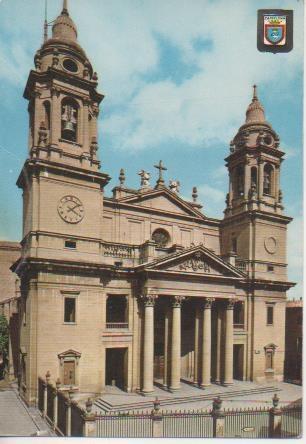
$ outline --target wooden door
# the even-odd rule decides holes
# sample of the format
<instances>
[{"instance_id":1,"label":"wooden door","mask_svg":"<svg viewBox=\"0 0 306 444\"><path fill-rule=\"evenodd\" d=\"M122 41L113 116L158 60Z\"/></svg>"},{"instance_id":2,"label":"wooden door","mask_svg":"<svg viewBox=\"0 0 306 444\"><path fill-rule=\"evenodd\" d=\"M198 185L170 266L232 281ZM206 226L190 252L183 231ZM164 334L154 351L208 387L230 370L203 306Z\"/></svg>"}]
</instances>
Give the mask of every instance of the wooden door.
<instances>
[{"instance_id":1,"label":"wooden door","mask_svg":"<svg viewBox=\"0 0 306 444\"><path fill-rule=\"evenodd\" d=\"M66 361L68 362L64 362L64 385L75 385L75 362L73 361Z\"/></svg>"}]
</instances>

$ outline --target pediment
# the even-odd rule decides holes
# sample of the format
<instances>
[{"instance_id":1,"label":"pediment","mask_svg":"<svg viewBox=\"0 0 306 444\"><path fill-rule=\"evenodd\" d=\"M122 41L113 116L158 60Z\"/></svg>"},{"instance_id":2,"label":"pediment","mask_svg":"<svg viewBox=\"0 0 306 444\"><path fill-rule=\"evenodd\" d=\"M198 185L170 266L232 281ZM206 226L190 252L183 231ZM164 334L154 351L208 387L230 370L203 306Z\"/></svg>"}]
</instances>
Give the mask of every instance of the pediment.
<instances>
[{"instance_id":1,"label":"pediment","mask_svg":"<svg viewBox=\"0 0 306 444\"><path fill-rule=\"evenodd\" d=\"M172 213L189 216L197 217L202 219L206 217L196 208L190 203L184 200L177 194L165 188L157 190L149 190L145 192L123 198L119 201L151 209L152 210L157 209L155 210L163 211L166 213Z\"/></svg>"},{"instance_id":2,"label":"pediment","mask_svg":"<svg viewBox=\"0 0 306 444\"><path fill-rule=\"evenodd\" d=\"M183 273L211 276L220 276L238 278L244 278L245 274L225 261L210 250L201 245L200 246L194 247L169 255L141 266L147 270L164 271Z\"/></svg>"}]
</instances>

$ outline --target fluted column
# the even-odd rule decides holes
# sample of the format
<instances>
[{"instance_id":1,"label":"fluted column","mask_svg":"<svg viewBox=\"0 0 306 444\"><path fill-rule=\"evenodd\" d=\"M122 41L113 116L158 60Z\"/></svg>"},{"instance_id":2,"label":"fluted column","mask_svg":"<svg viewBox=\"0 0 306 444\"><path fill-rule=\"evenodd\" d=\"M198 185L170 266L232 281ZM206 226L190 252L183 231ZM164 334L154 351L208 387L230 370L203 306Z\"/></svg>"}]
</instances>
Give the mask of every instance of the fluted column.
<instances>
[{"instance_id":1,"label":"fluted column","mask_svg":"<svg viewBox=\"0 0 306 444\"><path fill-rule=\"evenodd\" d=\"M216 377L215 381L216 383L220 383L221 379L221 345L222 325L222 313L220 305L218 306L217 317L217 328L216 335L217 333L216 342Z\"/></svg>"},{"instance_id":2,"label":"fluted column","mask_svg":"<svg viewBox=\"0 0 306 444\"><path fill-rule=\"evenodd\" d=\"M178 390L180 387L181 365L181 305L184 298L180 296L176 296L173 301L172 306L172 336L171 359L171 379L170 390Z\"/></svg>"},{"instance_id":3,"label":"fluted column","mask_svg":"<svg viewBox=\"0 0 306 444\"><path fill-rule=\"evenodd\" d=\"M202 323L202 333L203 331L202 340L202 354L201 377L201 387L203 388L209 386L211 383L211 310L212 304L214 300L213 298L206 298L203 302L202 308L203 312Z\"/></svg>"},{"instance_id":4,"label":"fluted column","mask_svg":"<svg viewBox=\"0 0 306 444\"><path fill-rule=\"evenodd\" d=\"M200 307L196 306L195 311L195 321L194 342L194 370L193 381L194 385L198 385L199 381L198 369L199 367L199 321L200 323L199 314L199 308Z\"/></svg>"},{"instance_id":5,"label":"fluted column","mask_svg":"<svg viewBox=\"0 0 306 444\"><path fill-rule=\"evenodd\" d=\"M227 303L225 309L225 353L224 366L225 364L224 373L224 380L223 385L229 385L233 383L233 312L235 300L234 299L230 299L226 301Z\"/></svg>"},{"instance_id":6,"label":"fluted column","mask_svg":"<svg viewBox=\"0 0 306 444\"><path fill-rule=\"evenodd\" d=\"M165 313L164 332L164 362L163 381L163 386L166 387L168 386L168 353L169 333L169 313L168 308L167 306Z\"/></svg>"},{"instance_id":7,"label":"fluted column","mask_svg":"<svg viewBox=\"0 0 306 444\"><path fill-rule=\"evenodd\" d=\"M154 306L157 295L154 293L147 293L142 297L144 304L144 332L143 363L143 384L142 393L150 393L154 391L154 328Z\"/></svg>"}]
</instances>

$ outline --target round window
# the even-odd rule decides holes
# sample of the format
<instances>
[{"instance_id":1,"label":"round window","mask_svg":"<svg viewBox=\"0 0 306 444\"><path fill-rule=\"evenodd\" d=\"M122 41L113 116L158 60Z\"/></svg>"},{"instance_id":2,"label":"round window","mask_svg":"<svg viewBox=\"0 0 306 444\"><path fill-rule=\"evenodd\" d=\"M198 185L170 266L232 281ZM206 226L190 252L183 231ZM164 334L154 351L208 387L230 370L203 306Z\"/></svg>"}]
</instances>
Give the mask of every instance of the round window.
<instances>
[{"instance_id":1,"label":"round window","mask_svg":"<svg viewBox=\"0 0 306 444\"><path fill-rule=\"evenodd\" d=\"M271 136L270 135L266 135L268 136L265 136L264 141L265 144L269 146L272 144L273 140Z\"/></svg>"},{"instance_id":2,"label":"round window","mask_svg":"<svg viewBox=\"0 0 306 444\"><path fill-rule=\"evenodd\" d=\"M69 59L65 59L63 62L63 67L68 71L75 73L78 71L78 66L73 60Z\"/></svg>"},{"instance_id":3,"label":"round window","mask_svg":"<svg viewBox=\"0 0 306 444\"><path fill-rule=\"evenodd\" d=\"M170 237L167 231L162 229L158 229L156 230L155 230L152 236L152 238L159 247L164 247L169 243L170 239Z\"/></svg>"}]
</instances>

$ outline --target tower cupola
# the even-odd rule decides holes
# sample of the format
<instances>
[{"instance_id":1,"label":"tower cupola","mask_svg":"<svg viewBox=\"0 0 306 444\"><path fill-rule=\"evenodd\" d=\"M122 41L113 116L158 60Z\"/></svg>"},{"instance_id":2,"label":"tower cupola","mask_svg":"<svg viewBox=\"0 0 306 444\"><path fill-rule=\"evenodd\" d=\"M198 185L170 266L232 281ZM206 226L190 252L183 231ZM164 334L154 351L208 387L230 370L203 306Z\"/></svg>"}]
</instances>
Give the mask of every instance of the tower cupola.
<instances>
[{"instance_id":1,"label":"tower cupola","mask_svg":"<svg viewBox=\"0 0 306 444\"><path fill-rule=\"evenodd\" d=\"M266 211L279 213L282 209L282 194L279 188L279 180L280 166L284 153L279 150L279 146L280 142L279 137L270 124L266 121L264 108L258 98L256 85L254 85L252 101L247 109L245 122L240 128L230 144L230 154L226 159L230 181L229 191L226 203L225 215L228 216L253 209L261 209Z\"/></svg>"},{"instance_id":2,"label":"tower cupola","mask_svg":"<svg viewBox=\"0 0 306 444\"><path fill-rule=\"evenodd\" d=\"M70 16L68 11L67 0L64 0L63 7L61 14L57 18L54 23L52 29L52 38L57 39L61 41L70 41L77 42L77 30L76 26Z\"/></svg>"},{"instance_id":3,"label":"tower cupola","mask_svg":"<svg viewBox=\"0 0 306 444\"><path fill-rule=\"evenodd\" d=\"M253 87L254 91L253 92L253 98L251 103L248 107L246 113L246 124L255 123L265 123L265 118L264 109L257 97L257 87L255 84Z\"/></svg>"}]
</instances>

